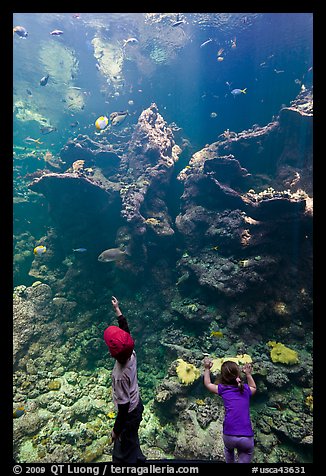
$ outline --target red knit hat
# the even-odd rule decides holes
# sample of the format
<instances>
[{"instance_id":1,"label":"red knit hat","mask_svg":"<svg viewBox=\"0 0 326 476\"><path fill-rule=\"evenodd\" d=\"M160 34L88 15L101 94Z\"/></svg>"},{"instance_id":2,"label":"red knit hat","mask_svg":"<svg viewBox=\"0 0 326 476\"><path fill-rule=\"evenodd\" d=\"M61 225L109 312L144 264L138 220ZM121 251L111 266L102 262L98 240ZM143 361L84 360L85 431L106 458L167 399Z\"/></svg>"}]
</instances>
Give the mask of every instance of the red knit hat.
<instances>
[{"instance_id":1,"label":"red knit hat","mask_svg":"<svg viewBox=\"0 0 326 476\"><path fill-rule=\"evenodd\" d=\"M104 330L104 339L109 349L110 355L118 360L124 361L128 359L131 355L133 351L134 347L134 341L129 333L116 326L110 326Z\"/></svg>"}]
</instances>

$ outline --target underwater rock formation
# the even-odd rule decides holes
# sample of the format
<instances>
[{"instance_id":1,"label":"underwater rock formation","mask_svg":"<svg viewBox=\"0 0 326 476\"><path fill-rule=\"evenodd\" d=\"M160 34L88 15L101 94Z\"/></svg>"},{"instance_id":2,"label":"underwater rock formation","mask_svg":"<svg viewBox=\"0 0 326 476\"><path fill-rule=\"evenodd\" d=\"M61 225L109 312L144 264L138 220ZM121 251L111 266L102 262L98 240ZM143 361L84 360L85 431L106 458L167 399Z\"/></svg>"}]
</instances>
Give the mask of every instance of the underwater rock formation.
<instances>
[{"instance_id":1,"label":"underwater rock formation","mask_svg":"<svg viewBox=\"0 0 326 476\"><path fill-rule=\"evenodd\" d=\"M179 152L172 130L153 104L141 114L132 134L118 145L107 135L95 141L81 134L61 150L61 173L44 173L30 184L30 189L45 196L54 225L42 238L20 235L19 249L32 252L33 240L48 247L43 256L34 256L29 275L43 282L29 288L15 287L14 333L15 337L14 412L22 405L26 411L14 421L15 455L18 462L91 462L110 461L111 450L107 437L114 423L114 410L109 389L111 363L101 337L108 320L116 323L107 311L112 293L120 298L135 339L139 366L139 381L145 409L139 435L145 456L223 460L222 433L223 404L219 397L210 397L202 382L202 359L207 353L215 360L250 355L259 392L257 402L252 398L251 410L256 442L255 462L297 462L311 459L313 401L312 382L312 218L311 154L302 155L296 127L311 128L309 95L301 96L297 102L281 110L278 119L267 125L227 136L195 153L179 177L183 192L175 220L167 204ZM131 254L126 264L98 264L97 254L114 244L131 244ZM275 360L268 342L281 341L299 357L290 364ZM146 266L145 278L133 281L134 286L128 287L128 276ZM185 371L192 378L179 380L176 365L185 362ZM87 247L87 253L74 253L73 248Z\"/></svg>"},{"instance_id":2,"label":"underwater rock formation","mask_svg":"<svg viewBox=\"0 0 326 476\"><path fill-rule=\"evenodd\" d=\"M280 263L286 260L294 239L293 229L301 229L299 240L301 246L305 246L307 237L312 235L312 199L305 190L300 189L300 179L286 189L275 190L270 184L285 185L279 180L285 165L289 166L290 162L285 156L285 152L290 146L294 152L300 148L300 139L298 135L290 133L292 123L297 131L298 123L306 129L311 127L311 114L303 113L299 107L292 106L289 114L287 108L281 109L279 122L270 123L265 127L238 133L227 134L227 138L207 146L194 154L185 168L179 173L178 178L184 185L184 191L181 197L181 212L176 218L176 226L183 236L187 249L177 264L181 276L195 277L198 283L228 296L238 295L250 289L261 289L278 272ZM311 155L307 156L304 163L297 154L295 165L299 177L310 170L307 162L311 161ZM262 147L261 153L267 148L273 157L256 159L259 155L257 147ZM306 175L304 183L312 179ZM278 146L271 147L272 142ZM272 168L267 160L271 160Z\"/></svg>"},{"instance_id":3,"label":"underwater rock formation","mask_svg":"<svg viewBox=\"0 0 326 476\"><path fill-rule=\"evenodd\" d=\"M50 213L55 223L59 225L65 235L69 233L75 235L87 231L92 237L95 229L98 236L101 231L101 226L106 228L105 221L105 217L107 214L107 221L112 220L112 209L119 204L120 200L119 191L119 187L114 183L109 181L101 174L91 177L86 176L82 173L76 173L63 173L65 174L54 173L46 174L41 177L34 180L30 187L34 191L41 193L47 198L50 208Z\"/></svg>"},{"instance_id":4,"label":"underwater rock formation","mask_svg":"<svg viewBox=\"0 0 326 476\"><path fill-rule=\"evenodd\" d=\"M85 136L80 135L75 139L68 142L61 152L61 159L69 168L63 173L45 173L40 177L35 179L29 187L34 191L43 194L49 201L51 218L61 227L64 236L85 233L87 223L87 241L91 241L93 230L95 243L103 243L102 250L109 247L108 242L118 238L118 228L122 225L127 226L127 233L137 249L140 270L147 257L147 248L158 238L168 239L174 236L173 223L166 204L167 191L175 163L181 150L175 143L172 131L159 113L155 103L142 112L130 141L117 152L113 145L104 140L97 142ZM112 219L112 211L119 214L116 227L112 227L105 241L105 235ZM141 236L146 234L150 237L145 240ZM113 237L114 231L117 236Z\"/></svg>"}]
</instances>

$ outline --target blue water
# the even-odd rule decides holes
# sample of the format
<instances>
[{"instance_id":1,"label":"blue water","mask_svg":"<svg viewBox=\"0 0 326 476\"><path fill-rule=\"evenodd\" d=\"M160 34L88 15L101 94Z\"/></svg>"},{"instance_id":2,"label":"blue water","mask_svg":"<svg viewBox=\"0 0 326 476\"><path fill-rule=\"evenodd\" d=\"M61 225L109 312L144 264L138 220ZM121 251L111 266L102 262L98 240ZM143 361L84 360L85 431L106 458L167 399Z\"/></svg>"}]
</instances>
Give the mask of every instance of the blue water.
<instances>
[{"instance_id":1,"label":"blue water","mask_svg":"<svg viewBox=\"0 0 326 476\"><path fill-rule=\"evenodd\" d=\"M313 19L311 13L227 13L179 14L185 23L176 27L171 26L177 17L174 13L160 22L146 18L142 13L80 14L80 18L74 18L72 13L57 14L43 13L16 13L13 20L14 25L23 25L30 34L25 40L14 34L14 99L32 100L33 106L58 128L58 132L43 136L44 146L56 152L70 139L78 133L94 134L94 120L100 115L126 109L133 113L128 124L136 123L139 114L153 102L157 103L160 112L168 123L174 122L183 129L183 133L197 149L216 140L217 136L227 128L236 132L249 128L254 124L263 125L271 121L283 104L288 105L298 94L303 83L307 87L312 85L312 39ZM97 70L91 41L96 34L100 34L106 41L121 44L124 39L135 37L140 41L137 45L127 47L136 49L140 53L137 58L125 59L122 69L124 85L119 91L119 96L113 96L114 91L107 82L107 78ZM47 72L39 54L43 44L51 45L57 43L73 50L79 69L68 85L60 83L60 79L51 76L46 87L39 86L39 81ZM86 99L84 109L73 114L63 106L58 88L63 92L69 85L81 87ZM14 117L14 143L21 146L26 136L39 137L40 124L34 120L26 121L17 120L15 112ZM166 57L158 64L150 56L154 44L161 46L166 50ZM229 92L235 88L247 88L247 94L234 97ZM61 29L65 33L58 38L49 34L54 29ZM222 62L217 62L217 53L220 48L224 49ZM77 128L72 129L69 124L76 120L80 123ZM33 93L32 98L27 96L26 87ZM200 48L201 44L210 38L211 42ZM217 117L211 119L210 112L217 112ZM135 101L132 106L128 105L129 100ZM231 47L235 37L236 47Z\"/></svg>"}]
</instances>

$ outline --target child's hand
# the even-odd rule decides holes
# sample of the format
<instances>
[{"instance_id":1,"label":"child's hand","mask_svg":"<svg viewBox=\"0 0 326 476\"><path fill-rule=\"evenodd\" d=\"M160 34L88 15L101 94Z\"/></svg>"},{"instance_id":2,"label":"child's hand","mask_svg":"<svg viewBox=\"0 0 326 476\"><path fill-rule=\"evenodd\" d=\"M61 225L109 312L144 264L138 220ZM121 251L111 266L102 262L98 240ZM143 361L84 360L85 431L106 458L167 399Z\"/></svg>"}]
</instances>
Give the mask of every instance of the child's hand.
<instances>
[{"instance_id":1,"label":"child's hand","mask_svg":"<svg viewBox=\"0 0 326 476\"><path fill-rule=\"evenodd\" d=\"M250 363L246 363L242 368L242 370L246 375L251 374L252 370L252 364Z\"/></svg>"},{"instance_id":2,"label":"child's hand","mask_svg":"<svg viewBox=\"0 0 326 476\"><path fill-rule=\"evenodd\" d=\"M205 357L203 362L205 370L206 369L210 369L213 365L213 363L209 357Z\"/></svg>"},{"instance_id":3,"label":"child's hand","mask_svg":"<svg viewBox=\"0 0 326 476\"><path fill-rule=\"evenodd\" d=\"M119 303L116 297L112 296L112 298L111 302L114 308L117 308L119 305Z\"/></svg>"}]
</instances>

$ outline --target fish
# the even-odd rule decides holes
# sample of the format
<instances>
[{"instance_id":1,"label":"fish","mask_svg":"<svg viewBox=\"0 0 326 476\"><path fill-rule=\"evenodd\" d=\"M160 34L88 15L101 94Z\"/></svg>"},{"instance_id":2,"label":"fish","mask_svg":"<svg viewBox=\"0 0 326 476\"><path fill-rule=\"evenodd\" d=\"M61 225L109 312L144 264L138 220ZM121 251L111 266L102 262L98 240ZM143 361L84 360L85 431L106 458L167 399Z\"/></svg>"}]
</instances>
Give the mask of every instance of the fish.
<instances>
[{"instance_id":1,"label":"fish","mask_svg":"<svg viewBox=\"0 0 326 476\"><path fill-rule=\"evenodd\" d=\"M78 126L79 124L79 122L77 121L70 123L70 127L73 127L71 128Z\"/></svg>"},{"instance_id":2,"label":"fish","mask_svg":"<svg viewBox=\"0 0 326 476\"><path fill-rule=\"evenodd\" d=\"M87 251L87 249L85 248L78 248L76 249L71 250L74 252L82 253Z\"/></svg>"},{"instance_id":3,"label":"fish","mask_svg":"<svg viewBox=\"0 0 326 476\"><path fill-rule=\"evenodd\" d=\"M223 55L222 54L224 50L224 48L220 48L218 51L217 56Z\"/></svg>"},{"instance_id":4,"label":"fish","mask_svg":"<svg viewBox=\"0 0 326 476\"><path fill-rule=\"evenodd\" d=\"M223 337L223 335L224 335L222 331L212 331L210 335L214 337Z\"/></svg>"},{"instance_id":5,"label":"fish","mask_svg":"<svg viewBox=\"0 0 326 476\"><path fill-rule=\"evenodd\" d=\"M215 112L211 112L210 117L212 118L216 118L217 117L217 113Z\"/></svg>"},{"instance_id":6,"label":"fish","mask_svg":"<svg viewBox=\"0 0 326 476\"><path fill-rule=\"evenodd\" d=\"M19 37L24 38L26 38L28 35L28 33L26 29L22 26L15 26L13 29L13 34L16 33Z\"/></svg>"},{"instance_id":7,"label":"fish","mask_svg":"<svg viewBox=\"0 0 326 476\"><path fill-rule=\"evenodd\" d=\"M246 93L247 88L241 89L235 88L237 89L233 89L231 92L231 93L234 97L243 93L243 94L247 94Z\"/></svg>"},{"instance_id":8,"label":"fish","mask_svg":"<svg viewBox=\"0 0 326 476\"><path fill-rule=\"evenodd\" d=\"M232 48L236 48L237 44L236 46L236 37L234 37L233 41L231 38L231 46Z\"/></svg>"},{"instance_id":9,"label":"fish","mask_svg":"<svg viewBox=\"0 0 326 476\"><path fill-rule=\"evenodd\" d=\"M27 94L30 96L32 96L32 92L28 89L26 89Z\"/></svg>"},{"instance_id":10,"label":"fish","mask_svg":"<svg viewBox=\"0 0 326 476\"><path fill-rule=\"evenodd\" d=\"M183 20L179 20L177 21L170 26L175 27L180 25L186 22Z\"/></svg>"},{"instance_id":11,"label":"fish","mask_svg":"<svg viewBox=\"0 0 326 476\"><path fill-rule=\"evenodd\" d=\"M61 30L55 29L57 30L52 30L54 31L50 32L50 35L57 36L59 36L63 34L64 32Z\"/></svg>"},{"instance_id":12,"label":"fish","mask_svg":"<svg viewBox=\"0 0 326 476\"><path fill-rule=\"evenodd\" d=\"M79 90L83 89L81 87L71 86L70 85L69 89Z\"/></svg>"},{"instance_id":13,"label":"fish","mask_svg":"<svg viewBox=\"0 0 326 476\"><path fill-rule=\"evenodd\" d=\"M119 248L111 248L103 251L98 257L98 261L103 262L108 262L119 261L125 258L126 255L130 256L130 250L128 246L127 247L124 251Z\"/></svg>"},{"instance_id":14,"label":"fish","mask_svg":"<svg viewBox=\"0 0 326 476\"><path fill-rule=\"evenodd\" d=\"M33 251L34 253L34 255L41 255L45 253L46 251L46 246L40 245L38 246L36 246Z\"/></svg>"},{"instance_id":15,"label":"fish","mask_svg":"<svg viewBox=\"0 0 326 476\"><path fill-rule=\"evenodd\" d=\"M25 408L23 407L19 407L14 410L13 411L13 418L18 418L25 414L26 412Z\"/></svg>"},{"instance_id":16,"label":"fish","mask_svg":"<svg viewBox=\"0 0 326 476\"><path fill-rule=\"evenodd\" d=\"M55 127L49 126L45 126L40 128L40 132L44 135L49 134L55 131L57 131L57 128Z\"/></svg>"},{"instance_id":17,"label":"fish","mask_svg":"<svg viewBox=\"0 0 326 476\"><path fill-rule=\"evenodd\" d=\"M133 38L128 38L127 40L123 40L124 43L123 44L124 48L127 44L137 44L139 42L137 38L131 37Z\"/></svg>"},{"instance_id":18,"label":"fish","mask_svg":"<svg viewBox=\"0 0 326 476\"><path fill-rule=\"evenodd\" d=\"M47 83L49 78L49 74L47 74L47 75L41 78L40 83L41 86L45 86Z\"/></svg>"},{"instance_id":19,"label":"fish","mask_svg":"<svg viewBox=\"0 0 326 476\"><path fill-rule=\"evenodd\" d=\"M43 142L40 142L40 138L36 139L34 139L29 136L25 138L24 141L24 142L31 143L43 144Z\"/></svg>"},{"instance_id":20,"label":"fish","mask_svg":"<svg viewBox=\"0 0 326 476\"><path fill-rule=\"evenodd\" d=\"M221 62L224 61L224 57L220 56L218 56L217 59L217 61Z\"/></svg>"},{"instance_id":21,"label":"fish","mask_svg":"<svg viewBox=\"0 0 326 476\"><path fill-rule=\"evenodd\" d=\"M109 122L109 119L105 116L101 116L95 121L95 125L96 129L101 130L105 129L105 126L106 128Z\"/></svg>"},{"instance_id":22,"label":"fish","mask_svg":"<svg viewBox=\"0 0 326 476\"><path fill-rule=\"evenodd\" d=\"M201 48L213 41L211 38L207 40L200 45L200 49Z\"/></svg>"},{"instance_id":23,"label":"fish","mask_svg":"<svg viewBox=\"0 0 326 476\"><path fill-rule=\"evenodd\" d=\"M128 111L122 111L118 112L114 112L109 115L111 122L112 125L117 125L121 123L122 123L129 113Z\"/></svg>"}]
</instances>

